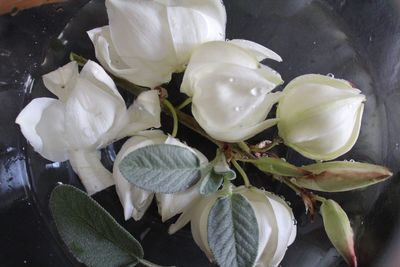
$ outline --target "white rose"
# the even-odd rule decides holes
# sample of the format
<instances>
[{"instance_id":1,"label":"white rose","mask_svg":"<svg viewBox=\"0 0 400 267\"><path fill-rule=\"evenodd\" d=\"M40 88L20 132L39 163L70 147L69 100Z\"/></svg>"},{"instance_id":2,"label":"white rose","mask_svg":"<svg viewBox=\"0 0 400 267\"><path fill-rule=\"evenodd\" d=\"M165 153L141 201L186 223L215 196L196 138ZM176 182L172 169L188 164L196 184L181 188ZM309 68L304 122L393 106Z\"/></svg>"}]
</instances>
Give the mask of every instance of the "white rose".
<instances>
[{"instance_id":1,"label":"white rose","mask_svg":"<svg viewBox=\"0 0 400 267\"><path fill-rule=\"evenodd\" d=\"M140 220L151 203L154 195L156 195L159 211L163 222L182 212L193 200L198 198L200 195L198 186L193 186L186 191L173 194L164 194L149 192L133 185L125 179L119 170L119 163L130 153L146 146L157 144L167 144L179 146L190 149L198 156L201 165L205 164L209 161L201 152L189 147L173 137L165 135L162 131L156 130L142 132L131 138L123 145L114 162L113 175L115 182L117 193L123 206L125 219L128 220L131 216L136 220Z\"/></svg>"},{"instance_id":2,"label":"white rose","mask_svg":"<svg viewBox=\"0 0 400 267\"><path fill-rule=\"evenodd\" d=\"M288 84L283 91L283 95L279 103L277 111L279 135L281 136L286 144L306 157L317 160L332 160L342 155L350 150L356 142L359 134L364 105L365 97L358 89L352 87L350 83L344 80L335 79L327 76L312 74L301 76L295 79Z\"/></svg>"},{"instance_id":3,"label":"white rose","mask_svg":"<svg viewBox=\"0 0 400 267\"><path fill-rule=\"evenodd\" d=\"M154 87L169 81L172 73L182 71L187 63L193 49L202 43L215 40L225 40L226 12L221 0L107 0L106 5L110 25L92 30L88 33L95 47L96 56L101 63L108 71L133 83L143 86Z\"/></svg>"},{"instance_id":4,"label":"white rose","mask_svg":"<svg viewBox=\"0 0 400 267\"><path fill-rule=\"evenodd\" d=\"M274 88L283 82L280 76L277 72L258 62L267 58L281 61L281 57L267 48L253 42L244 40L233 40L228 42L217 41L204 44L194 51L190 60L182 82L181 91L192 98L192 111L193 115L202 128L212 137L218 140L228 142L236 142L245 140L276 124L278 120L266 118L273 105L278 101L281 93L270 93Z\"/></svg>"},{"instance_id":5,"label":"white rose","mask_svg":"<svg viewBox=\"0 0 400 267\"><path fill-rule=\"evenodd\" d=\"M138 97L134 104L127 108L113 81L99 65L89 60L79 74L76 62L72 62L42 77L45 85L58 99L43 97L32 100L21 112L15 122L20 125L22 132L36 151L45 158L52 161L62 161L69 160L74 170L79 176L88 193L92 194L113 184L111 173L102 166L98 149L103 148L116 140L151 127L160 127L160 107L159 98L156 91L144 92Z\"/></svg>"},{"instance_id":6,"label":"white rose","mask_svg":"<svg viewBox=\"0 0 400 267\"><path fill-rule=\"evenodd\" d=\"M256 217L259 229L259 241L258 254L255 266L260 267L267 267L278 266L283 258L287 248L295 239L297 230L294 221L294 217L291 208L279 197L269 192L263 191L256 188L247 188L242 186L233 190L233 193L238 193L245 197L252 207ZM198 201L194 203L184 211L175 224L171 225L169 231L172 234L182 228L186 223L191 222L191 228L193 237L196 243L205 253L211 261L213 256L208 243L207 231L208 217L210 211L217 199L225 193L220 191L209 197L203 197Z\"/></svg>"}]
</instances>

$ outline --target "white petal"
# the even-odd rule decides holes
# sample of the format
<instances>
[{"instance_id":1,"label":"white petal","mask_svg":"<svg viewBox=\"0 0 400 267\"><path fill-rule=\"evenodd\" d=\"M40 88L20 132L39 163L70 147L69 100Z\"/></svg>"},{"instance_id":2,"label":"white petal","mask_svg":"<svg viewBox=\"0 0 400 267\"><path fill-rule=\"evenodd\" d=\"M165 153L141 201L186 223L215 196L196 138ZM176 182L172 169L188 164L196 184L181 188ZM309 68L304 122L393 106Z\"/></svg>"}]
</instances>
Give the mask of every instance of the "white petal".
<instances>
[{"instance_id":1,"label":"white petal","mask_svg":"<svg viewBox=\"0 0 400 267\"><path fill-rule=\"evenodd\" d=\"M66 103L65 124L66 134L70 141L71 146L77 149L92 149L99 148L105 145L105 140L110 138L107 134L113 127L116 122L117 117L126 112L125 104L121 103L116 97L110 96L110 94L89 81L84 79L79 78L75 88L71 93L70 97Z\"/></svg>"},{"instance_id":2,"label":"white petal","mask_svg":"<svg viewBox=\"0 0 400 267\"><path fill-rule=\"evenodd\" d=\"M206 42L225 39L225 34L226 16L221 1L175 1L177 2L181 2L167 8L168 20L175 50L180 64L186 64L189 59L191 53L196 46ZM216 18L211 15L218 14Z\"/></svg>"},{"instance_id":3,"label":"white petal","mask_svg":"<svg viewBox=\"0 0 400 267\"><path fill-rule=\"evenodd\" d=\"M209 197L202 197L194 209L193 214L191 220L191 227L193 239L200 248L206 255L210 261L214 258L208 244L208 237L207 233L208 217L210 211L212 207L215 203L219 196L217 193Z\"/></svg>"},{"instance_id":4,"label":"white petal","mask_svg":"<svg viewBox=\"0 0 400 267\"><path fill-rule=\"evenodd\" d=\"M193 97L192 107L192 111L195 118L206 132L218 140L229 142L241 141L253 136L265 129L274 125L277 121L264 121L272 107L279 99L281 93L269 93L277 85L264 77L270 74L268 69L261 68L255 70L229 64L215 64L212 66L205 66L196 74L195 83L195 93Z\"/></svg>"},{"instance_id":5,"label":"white petal","mask_svg":"<svg viewBox=\"0 0 400 267\"><path fill-rule=\"evenodd\" d=\"M135 84L152 88L168 82L171 78L171 73L175 70L169 65L161 62L152 62L148 60L139 58L132 58L129 66L127 65L118 54L115 49L113 42L112 42L108 26L94 29L88 32L88 34L94 45L95 49L96 57L107 70L117 76L127 80Z\"/></svg>"},{"instance_id":6,"label":"white petal","mask_svg":"<svg viewBox=\"0 0 400 267\"><path fill-rule=\"evenodd\" d=\"M73 150L69 154L69 160L72 167L79 177L86 190L89 195L91 195L104 189L114 184L111 173L103 166L100 160L100 154L96 151Z\"/></svg>"},{"instance_id":7,"label":"white petal","mask_svg":"<svg viewBox=\"0 0 400 267\"><path fill-rule=\"evenodd\" d=\"M187 223L189 223L194 213L194 210L196 206L198 203L194 202L192 202L183 212L179 217L175 223L170 225L168 232L169 234L173 234L184 227ZM193 234L193 229L192 232Z\"/></svg>"},{"instance_id":8,"label":"white petal","mask_svg":"<svg viewBox=\"0 0 400 267\"><path fill-rule=\"evenodd\" d=\"M278 242L276 251L274 256L270 264L272 266L278 266L282 260L289 244L290 239L294 237L292 232L294 223L294 217L292 211L288 205L279 197L269 192L265 192L270 203L273 208L278 227Z\"/></svg>"},{"instance_id":9,"label":"white petal","mask_svg":"<svg viewBox=\"0 0 400 267\"><path fill-rule=\"evenodd\" d=\"M105 92L109 93L111 96L115 97L117 101L120 101L121 105L125 104L124 100L120 94L114 82L108 74L104 70L100 65L90 60L89 60L82 69L80 73L80 78L85 79L94 84L97 88L101 89Z\"/></svg>"},{"instance_id":10,"label":"white petal","mask_svg":"<svg viewBox=\"0 0 400 267\"><path fill-rule=\"evenodd\" d=\"M78 67L77 63L74 61L69 63L62 67L61 67L54 71L42 76L43 82L47 89L57 96L61 101L65 102L69 96L70 92L74 87L79 74Z\"/></svg>"},{"instance_id":11,"label":"white petal","mask_svg":"<svg viewBox=\"0 0 400 267\"><path fill-rule=\"evenodd\" d=\"M64 115L63 106L60 101L50 98L36 98L29 103L20 113L16 119L16 123L20 125L22 133L37 152L47 159L53 161L64 161L68 159L67 151L69 147L65 140L63 124L64 124Z\"/></svg>"},{"instance_id":12,"label":"white petal","mask_svg":"<svg viewBox=\"0 0 400 267\"><path fill-rule=\"evenodd\" d=\"M178 214L183 212L188 207L190 203L197 200L200 196L199 189L197 185L190 187L187 191L171 194L156 194L159 212L162 218L163 223L164 222L169 219Z\"/></svg>"},{"instance_id":13,"label":"white petal","mask_svg":"<svg viewBox=\"0 0 400 267\"><path fill-rule=\"evenodd\" d=\"M241 47L245 49L254 55L258 61L261 61L265 59L272 59L281 63L282 59L278 54L271 50L257 43L250 41L242 39L234 39L229 41L229 42Z\"/></svg>"},{"instance_id":14,"label":"white petal","mask_svg":"<svg viewBox=\"0 0 400 267\"><path fill-rule=\"evenodd\" d=\"M165 6L153 1L141 0L132 1L114 0L106 1L107 12L109 19L110 31L114 46L118 54L125 63L131 67L133 58L144 58L150 61L160 61L171 60L171 55L175 56L172 44L170 33L168 27L166 10Z\"/></svg>"},{"instance_id":15,"label":"white petal","mask_svg":"<svg viewBox=\"0 0 400 267\"><path fill-rule=\"evenodd\" d=\"M159 98L157 91L152 90L141 93L130 107L128 111L129 122L121 134L121 136L133 135L139 131L154 127L157 128L161 126L160 117L161 110Z\"/></svg>"},{"instance_id":16,"label":"white petal","mask_svg":"<svg viewBox=\"0 0 400 267\"><path fill-rule=\"evenodd\" d=\"M209 42L202 45L195 50L192 55L184 76L181 87L181 91L189 96L193 96L195 88L194 83L194 79L193 75L196 75L198 69L203 67L208 64L217 63L231 64L244 67L251 69L256 69L259 67L259 63L252 54L249 53L245 50L240 47L221 41L216 41L212 42Z\"/></svg>"}]
</instances>

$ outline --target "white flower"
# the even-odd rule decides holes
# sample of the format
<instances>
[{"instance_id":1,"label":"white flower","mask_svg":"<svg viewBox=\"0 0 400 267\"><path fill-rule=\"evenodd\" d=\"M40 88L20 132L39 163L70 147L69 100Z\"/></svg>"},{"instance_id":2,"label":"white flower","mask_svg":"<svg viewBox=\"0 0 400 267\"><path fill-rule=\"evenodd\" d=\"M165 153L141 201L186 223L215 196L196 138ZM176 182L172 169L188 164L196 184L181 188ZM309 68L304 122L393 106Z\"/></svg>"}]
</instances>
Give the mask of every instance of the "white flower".
<instances>
[{"instance_id":1,"label":"white flower","mask_svg":"<svg viewBox=\"0 0 400 267\"><path fill-rule=\"evenodd\" d=\"M321 75L311 74L298 77L288 84L283 91L283 96L279 102L277 111L279 135L284 139L285 144L291 147L306 157L317 160L332 160L342 155L350 150L356 142L359 134L364 105L365 96L360 93L360 90L353 88L349 82Z\"/></svg>"},{"instance_id":2,"label":"white flower","mask_svg":"<svg viewBox=\"0 0 400 267\"><path fill-rule=\"evenodd\" d=\"M233 193L239 193L247 199L254 210L259 229L259 241L258 254L255 266L260 267L267 267L278 266L283 258L287 248L294 240L296 236L296 227L294 221L294 217L291 208L279 197L269 192L263 191L256 188L247 188L242 186L233 190ZM209 197L203 197L184 211L175 224L171 225L169 231L172 234L182 228L186 223L191 222L191 228L193 237L196 243L205 253L211 261L213 256L208 243L207 231L208 217L210 211L216 200L224 194L220 191Z\"/></svg>"},{"instance_id":3,"label":"white flower","mask_svg":"<svg viewBox=\"0 0 400 267\"><path fill-rule=\"evenodd\" d=\"M117 193L123 206L125 219L128 220L131 216L136 220L140 220L151 203L151 202L155 193L144 190L129 183L123 176L119 170L119 163L130 153L146 146L157 144L167 144L179 146L187 148L193 151L198 156L201 165L205 164L208 162L206 157L198 151L185 145L175 138L165 135L162 131L156 130L142 132L131 138L123 145L114 162L113 175L115 182ZM186 191L173 194L163 194L159 193L155 194L157 199L159 212L163 222L182 212L193 200L198 198L200 194L198 186L194 185Z\"/></svg>"},{"instance_id":4,"label":"white flower","mask_svg":"<svg viewBox=\"0 0 400 267\"><path fill-rule=\"evenodd\" d=\"M36 151L45 158L52 161L62 161L69 160L74 170L80 178L88 193L92 194L113 184L111 173L102 166L98 149L103 148L116 140L151 127L160 127L160 107L159 98L156 91L150 91L142 93L128 110L124 101L112 80L100 66L94 62L88 61L79 74L76 62L72 62L42 77L46 87L60 99L43 97L34 99L21 111L16 120L20 126L22 132Z\"/></svg>"},{"instance_id":5,"label":"white flower","mask_svg":"<svg viewBox=\"0 0 400 267\"><path fill-rule=\"evenodd\" d=\"M172 72L181 72L187 63L193 49L200 44L209 41L225 39L226 12L221 0L107 0L106 4L109 21L109 25L104 27L94 29L88 32L95 48L96 56L103 66L110 72L131 82L143 86L154 87L170 81Z\"/></svg>"},{"instance_id":6,"label":"white flower","mask_svg":"<svg viewBox=\"0 0 400 267\"><path fill-rule=\"evenodd\" d=\"M181 91L192 98L192 111L193 115L202 128L212 137L218 140L228 142L236 142L245 140L276 124L278 120L266 118L273 105L278 101L281 93L270 93L274 88L283 82L279 73L258 62L267 58L282 61L278 54L256 43L244 40L233 40L228 42L217 41L204 44L194 51L190 60L182 82Z\"/></svg>"}]
</instances>

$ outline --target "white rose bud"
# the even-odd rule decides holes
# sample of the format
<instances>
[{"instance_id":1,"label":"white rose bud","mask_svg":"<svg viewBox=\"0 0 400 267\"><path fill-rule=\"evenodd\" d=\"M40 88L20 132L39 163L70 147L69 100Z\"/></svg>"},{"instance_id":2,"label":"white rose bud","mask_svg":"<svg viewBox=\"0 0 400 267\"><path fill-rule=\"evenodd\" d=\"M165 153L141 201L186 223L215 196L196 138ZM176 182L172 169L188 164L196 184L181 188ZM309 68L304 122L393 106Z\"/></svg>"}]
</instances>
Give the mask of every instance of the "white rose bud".
<instances>
[{"instance_id":1,"label":"white rose bud","mask_svg":"<svg viewBox=\"0 0 400 267\"><path fill-rule=\"evenodd\" d=\"M352 87L350 83L344 80L336 79L326 76L314 74L300 76L288 84L283 91L283 95L279 102L277 113L279 134L286 144L307 158L318 160L332 160L342 155L350 150L356 142L359 134L364 105L365 97L358 89Z\"/></svg>"},{"instance_id":2,"label":"white rose bud","mask_svg":"<svg viewBox=\"0 0 400 267\"><path fill-rule=\"evenodd\" d=\"M147 91L138 96L134 104L127 108L113 81L99 65L92 61L88 61L79 74L76 62L72 62L42 77L45 85L58 99L43 97L32 100L21 112L15 122L20 125L22 132L36 151L45 158L52 161L62 161L69 160L74 170L80 178L88 193L92 194L113 184L111 173L102 166L98 149L103 148L116 140L151 127L160 127L160 105L157 91Z\"/></svg>"},{"instance_id":3,"label":"white rose bud","mask_svg":"<svg viewBox=\"0 0 400 267\"><path fill-rule=\"evenodd\" d=\"M270 93L274 88L283 82L279 74L265 65L258 63L265 58L281 61L280 56L263 46L253 42L244 40L233 40L228 42L217 41L204 44L194 51L190 60L181 85L181 91L192 98L192 111L193 115L202 128L212 137L218 140L228 142L236 142L245 140L276 124L277 119L265 119L273 106L278 100L281 93Z\"/></svg>"},{"instance_id":4,"label":"white rose bud","mask_svg":"<svg viewBox=\"0 0 400 267\"><path fill-rule=\"evenodd\" d=\"M101 63L108 71L133 83L141 86L154 87L170 81L172 73L182 71L187 63L193 49L202 43L215 40L225 40L226 14L225 8L221 0L176 0L172 1L162 0L107 0L106 5L110 25L92 30L88 33L95 47L96 56Z\"/></svg>"},{"instance_id":5,"label":"white rose bud","mask_svg":"<svg viewBox=\"0 0 400 267\"><path fill-rule=\"evenodd\" d=\"M243 186L233 189L233 193L238 193L245 197L253 209L257 220L259 231L258 253L255 266L260 267L278 266L283 258L288 246L292 244L295 239L297 231L293 214L291 209L283 199L269 192L263 191L256 188L247 188ZM191 228L193 237L197 245L200 247L210 260L214 259L208 241L208 231L207 227L209 214L211 209L217 200L225 194L222 190L208 197L203 197L197 202L187 208L175 224L171 225L169 232L172 234L182 228L186 223L191 222Z\"/></svg>"},{"instance_id":6,"label":"white rose bud","mask_svg":"<svg viewBox=\"0 0 400 267\"><path fill-rule=\"evenodd\" d=\"M142 132L131 138L124 144L118 154L114 163L113 176L116 186L116 190L124 209L124 216L127 221L131 216L136 220L140 220L151 203L152 199L156 195L159 211L163 222L182 212L192 201L200 196L199 189L196 185L191 187L186 191L173 194L165 194L149 192L131 184L121 173L119 169L120 162L129 154L136 150L150 145L163 144L167 144L174 145L190 149L196 154L199 159L201 165L208 162L207 158L202 153L195 149L189 147L176 139L166 135L162 131L156 130Z\"/></svg>"}]
</instances>

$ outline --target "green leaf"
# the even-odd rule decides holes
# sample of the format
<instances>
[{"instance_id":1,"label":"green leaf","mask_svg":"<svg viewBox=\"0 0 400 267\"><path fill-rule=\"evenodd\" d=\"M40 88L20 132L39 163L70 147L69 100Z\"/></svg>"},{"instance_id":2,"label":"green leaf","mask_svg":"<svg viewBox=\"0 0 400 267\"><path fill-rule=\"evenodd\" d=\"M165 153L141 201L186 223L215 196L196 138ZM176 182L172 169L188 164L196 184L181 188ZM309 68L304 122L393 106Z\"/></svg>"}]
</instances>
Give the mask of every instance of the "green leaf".
<instances>
[{"instance_id":1,"label":"green leaf","mask_svg":"<svg viewBox=\"0 0 400 267\"><path fill-rule=\"evenodd\" d=\"M50 199L50 207L59 233L61 237L74 256L81 262L88 266L99 267L128 266L136 266L143 257L143 250L139 242L114 220L111 215L85 193L78 189L67 185L60 185L55 188L52 193Z\"/></svg>"},{"instance_id":2,"label":"green leaf","mask_svg":"<svg viewBox=\"0 0 400 267\"><path fill-rule=\"evenodd\" d=\"M259 230L257 220L254 211L252 207L245 197L240 194L234 193L232 195L218 199L211 209L208 218L208 243L218 265L222 267L247 267L254 266L257 257L258 251Z\"/></svg>"},{"instance_id":3,"label":"green leaf","mask_svg":"<svg viewBox=\"0 0 400 267\"><path fill-rule=\"evenodd\" d=\"M303 176L309 174L309 172L303 169L289 163L279 158L265 157L264 157L252 160L245 160L245 162L249 162L256 166L259 169L264 172L277 175L293 177L298 177Z\"/></svg>"},{"instance_id":4,"label":"green leaf","mask_svg":"<svg viewBox=\"0 0 400 267\"><path fill-rule=\"evenodd\" d=\"M186 190L197 182L201 178L200 163L198 158L191 150L179 146L163 144L157 144L144 147L136 150L127 155L121 162L119 166L120 171L125 178L131 183L145 190L160 193L166 193L170 194Z\"/></svg>"},{"instance_id":5,"label":"green leaf","mask_svg":"<svg viewBox=\"0 0 400 267\"><path fill-rule=\"evenodd\" d=\"M216 172L213 167L210 172L204 177L200 184L200 193L203 195L208 195L213 193L217 191L223 183L224 179L231 180L235 178L236 177L236 173L232 170L220 173Z\"/></svg>"},{"instance_id":6,"label":"green leaf","mask_svg":"<svg viewBox=\"0 0 400 267\"><path fill-rule=\"evenodd\" d=\"M341 208L339 204L332 200L326 200L321 204L320 210L323 220L325 230L330 240L335 247L338 251L343 257L350 266L355 267L357 266L357 258L355 253L354 244L354 240L353 231L351 227L350 222L347 215L343 209Z\"/></svg>"}]
</instances>

